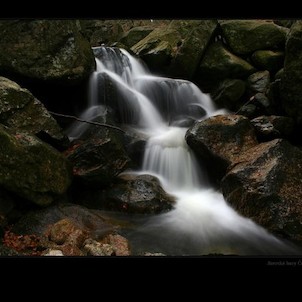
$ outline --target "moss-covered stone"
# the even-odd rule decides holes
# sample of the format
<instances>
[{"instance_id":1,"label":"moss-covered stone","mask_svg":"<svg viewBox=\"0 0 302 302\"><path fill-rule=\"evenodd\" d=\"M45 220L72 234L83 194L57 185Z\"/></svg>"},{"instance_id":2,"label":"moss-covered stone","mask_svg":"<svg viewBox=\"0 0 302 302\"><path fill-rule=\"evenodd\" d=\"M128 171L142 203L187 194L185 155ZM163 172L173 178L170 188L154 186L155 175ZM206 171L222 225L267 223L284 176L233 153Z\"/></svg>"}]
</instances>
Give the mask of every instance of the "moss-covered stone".
<instances>
[{"instance_id":1,"label":"moss-covered stone","mask_svg":"<svg viewBox=\"0 0 302 302\"><path fill-rule=\"evenodd\" d=\"M227 43L231 48L234 53L242 55L249 54L257 50L272 49L284 49L285 42L286 36L289 30L288 28L279 26L272 21L260 20L229 20L225 21L221 21L219 22L221 26L223 33Z\"/></svg>"},{"instance_id":2,"label":"moss-covered stone","mask_svg":"<svg viewBox=\"0 0 302 302\"><path fill-rule=\"evenodd\" d=\"M267 70L274 73L278 71L279 69L283 67L284 61L284 52L282 51L262 50L258 50L253 53L251 57L252 60L254 65L261 70Z\"/></svg>"},{"instance_id":3,"label":"moss-covered stone","mask_svg":"<svg viewBox=\"0 0 302 302\"><path fill-rule=\"evenodd\" d=\"M87 78L94 68L95 64L94 57L89 43L82 35L79 30L78 23L74 20L16 20L8 22L3 20L0 27L0 70L7 73L20 75L31 79L48 80L54 80L66 83L73 84Z\"/></svg>"},{"instance_id":4,"label":"moss-covered stone","mask_svg":"<svg viewBox=\"0 0 302 302\"><path fill-rule=\"evenodd\" d=\"M44 143L35 137L24 132L19 132L12 131L3 126L0 126L0 185L7 189L36 204L43 206L49 205L57 196L64 194L71 183L71 166L63 155L50 146Z\"/></svg>"},{"instance_id":5,"label":"moss-covered stone","mask_svg":"<svg viewBox=\"0 0 302 302\"><path fill-rule=\"evenodd\" d=\"M128 47L132 47L133 45L137 43L144 38L153 31L154 28L149 26L141 26L139 27L135 27L129 30L128 32L124 33L122 37L119 41Z\"/></svg>"},{"instance_id":6,"label":"moss-covered stone","mask_svg":"<svg viewBox=\"0 0 302 302\"><path fill-rule=\"evenodd\" d=\"M48 112L41 102L40 102L26 89L22 88L16 83L4 77L0 77L0 123L12 128L28 132L28 133L37 135L42 132L47 134L56 144L64 146L68 144L68 139L56 121Z\"/></svg>"},{"instance_id":7,"label":"moss-covered stone","mask_svg":"<svg viewBox=\"0 0 302 302\"><path fill-rule=\"evenodd\" d=\"M216 20L191 20L177 20L170 22L169 26L157 28L154 30L147 36L132 47L133 52L142 58L153 72L159 73L164 75L189 79L193 76L200 60L216 28L217 24Z\"/></svg>"},{"instance_id":8,"label":"moss-covered stone","mask_svg":"<svg viewBox=\"0 0 302 302\"><path fill-rule=\"evenodd\" d=\"M239 79L244 78L257 70L253 66L243 59L231 53L220 41L209 46L202 60L198 70L198 76L201 80L212 81L216 82L223 79L230 78L235 78Z\"/></svg>"},{"instance_id":9,"label":"moss-covered stone","mask_svg":"<svg viewBox=\"0 0 302 302\"><path fill-rule=\"evenodd\" d=\"M302 21L296 21L292 26L286 43L285 56L284 69L280 87L280 93L283 107L288 115L298 118L302 118L302 88L301 90L302 79Z\"/></svg>"}]
</instances>

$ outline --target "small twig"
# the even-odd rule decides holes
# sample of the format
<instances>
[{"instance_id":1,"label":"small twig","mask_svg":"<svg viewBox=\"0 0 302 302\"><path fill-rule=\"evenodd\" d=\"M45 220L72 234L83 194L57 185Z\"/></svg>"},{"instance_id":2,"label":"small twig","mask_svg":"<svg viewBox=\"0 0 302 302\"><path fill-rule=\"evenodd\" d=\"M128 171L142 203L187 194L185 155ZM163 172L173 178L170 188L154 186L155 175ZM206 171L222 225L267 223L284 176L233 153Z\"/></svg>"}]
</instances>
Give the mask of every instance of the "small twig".
<instances>
[{"instance_id":1,"label":"small twig","mask_svg":"<svg viewBox=\"0 0 302 302\"><path fill-rule=\"evenodd\" d=\"M118 130L125 133L125 131L118 127L112 125L101 123L90 121L84 120L79 118L75 116L62 114L56 113L51 111L47 111L51 114L57 116L73 119L77 121L86 123L98 126L105 127L113 129Z\"/></svg>"}]
</instances>

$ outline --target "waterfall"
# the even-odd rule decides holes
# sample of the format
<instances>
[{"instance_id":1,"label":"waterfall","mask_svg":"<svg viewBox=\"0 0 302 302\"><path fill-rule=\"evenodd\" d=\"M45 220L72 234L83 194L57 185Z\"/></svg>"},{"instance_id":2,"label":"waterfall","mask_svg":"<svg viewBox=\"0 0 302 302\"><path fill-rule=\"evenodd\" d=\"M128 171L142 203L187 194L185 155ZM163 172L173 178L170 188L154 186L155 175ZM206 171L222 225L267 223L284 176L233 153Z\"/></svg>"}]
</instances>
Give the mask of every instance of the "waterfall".
<instances>
[{"instance_id":1,"label":"waterfall","mask_svg":"<svg viewBox=\"0 0 302 302\"><path fill-rule=\"evenodd\" d=\"M128 239L140 246L134 250L138 253L144 250L174 255L201 255L210 253L253 254L280 254L289 251L287 245L250 220L241 216L225 202L222 194L210 186L206 174L185 141L185 133L194 120L201 120L214 115L227 113L226 110L216 108L209 95L205 94L195 85L190 81L153 76L144 65L125 50L117 48L103 47L97 47L92 49L96 57L97 69L91 76L89 90L89 104L87 109L83 112L81 117L90 120L102 115L107 105L112 106L119 117L120 123L130 126L137 131L145 135L148 139L145 149L143 163L140 170L132 173L147 173L157 176L160 180L164 189L176 197L176 204L174 209L167 213L149 217L145 223L136 230L128 234ZM68 129L68 134L71 139L79 138L85 130L86 125L75 124Z\"/></svg>"}]
</instances>

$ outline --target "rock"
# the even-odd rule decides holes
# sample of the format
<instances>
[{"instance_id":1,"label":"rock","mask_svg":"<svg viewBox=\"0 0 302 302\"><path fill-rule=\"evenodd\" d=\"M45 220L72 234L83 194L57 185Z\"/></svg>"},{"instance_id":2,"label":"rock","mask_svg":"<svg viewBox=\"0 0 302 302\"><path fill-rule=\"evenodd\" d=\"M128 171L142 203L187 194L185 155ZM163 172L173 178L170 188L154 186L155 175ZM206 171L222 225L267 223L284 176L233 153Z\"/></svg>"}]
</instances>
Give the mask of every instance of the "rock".
<instances>
[{"instance_id":1,"label":"rock","mask_svg":"<svg viewBox=\"0 0 302 302\"><path fill-rule=\"evenodd\" d=\"M120 39L123 32L123 28L120 20L94 20L84 19L80 21L81 31L92 47L96 47L103 44L110 45Z\"/></svg>"},{"instance_id":2,"label":"rock","mask_svg":"<svg viewBox=\"0 0 302 302\"><path fill-rule=\"evenodd\" d=\"M301 189L302 179L302 153L298 148L293 146L285 140L280 139L276 139L269 142L262 143L248 150L239 156L230 168L227 174L222 180L221 184L223 193L227 201L240 213L245 216L250 218L274 234L280 235L288 239L302 242L302 227L301 222L302 216L302 209L301 205L302 193Z\"/></svg>"},{"instance_id":3,"label":"rock","mask_svg":"<svg viewBox=\"0 0 302 302\"><path fill-rule=\"evenodd\" d=\"M272 104L271 103L271 102L265 94L261 93L257 93L249 99L249 103L247 103L240 108L237 112L237 114L246 116L247 117L251 119L262 115L269 115L274 113L274 109Z\"/></svg>"},{"instance_id":4,"label":"rock","mask_svg":"<svg viewBox=\"0 0 302 302\"><path fill-rule=\"evenodd\" d=\"M156 28L146 37L131 47L132 51L146 62L151 71L167 76L176 77L187 79L191 79L208 44L216 28L217 24L216 20L174 20L169 25L169 26Z\"/></svg>"},{"instance_id":5,"label":"rock","mask_svg":"<svg viewBox=\"0 0 302 302\"><path fill-rule=\"evenodd\" d=\"M4 234L5 230L5 229L10 222L11 218L14 214L13 213L16 207L15 196L8 191L1 187L0 188L0 240Z\"/></svg>"},{"instance_id":6,"label":"rock","mask_svg":"<svg viewBox=\"0 0 302 302\"><path fill-rule=\"evenodd\" d=\"M220 42L217 42L212 44L208 47L204 56L198 68L196 77L200 79L200 81L212 81L217 82L224 79L230 78L234 78L239 79L244 78L256 71L256 70L253 66L243 59L233 54Z\"/></svg>"},{"instance_id":7,"label":"rock","mask_svg":"<svg viewBox=\"0 0 302 302\"><path fill-rule=\"evenodd\" d=\"M161 256L159 257L163 256L167 256L165 254L161 253L154 253L146 252L142 255L145 256Z\"/></svg>"},{"instance_id":8,"label":"rock","mask_svg":"<svg viewBox=\"0 0 302 302\"><path fill-rule=\"evenodd\" d=\"M147 142L147 138L142 135L134 133L128 132L124 137L124 144L127 154L131 160L131 168L140 168L142 165L145 149L146 144Z\"/></svg>"},{"instance_id":9,"label":"rock","mask_svg":"<svg viewBox=\"0 0 302 302\"><path fill-rule=\"evenodd\" d=\"M42 254L44 256L64 256L61 250L53 250L51 249Z\"/></svg>"},{"instance_id":10,"label":"rock","mask_svg":"<svg viewBox=\"0 0 302 302\"><path fill-rule=\"evenodd\" d=\"M115 257L116 256L128 256L131 254L128 240L122 236L118 234L110 234L103 239L102 239L101 243L103 243L111 245L113 249Z\"/></svg>"},{"instance_id":11,"label":"rock","mask_svg":"<svg viewBox=\"0 0 302 302\"><path fill-rule=\"evenodd\" d=\"M274 79L277 80L278 79L282 79L284 70L284 68L281 68L280 70L276 72Z\"/></svg>"},{"instance_id":12,"label":"rock","mask_svg":"<svg viewBox=\"0 0 302 302\"><path fill-rule=\"evenodd\" d=\"M284 52L282 51L262 50L259 50L257 51L256 51L252 54L251 59L254 65L261 70L267 70L273 73L277 72L277 71L283 67L284 61Z\"/></svg>"},{"instance_id":13,"label":"rock","mask_svg":"<svg viewBox=\"0 0 302 302\"><path fill-rule=\"evenodd\" d=\"M36 80L53 81L58 81L64 84L76 84L83 80L88 78L89 74L94 70L95 62L91 48L87 40L80 34L77 21L73 20L13 20L9 22L3 20L0 29L0 69L10 74L14 74Z\"/></svg>"},{"instance_id":14,"label":"rock","mask_svg":"<svg viewBox=\"0 0 302 302\"><path fill-rule=\"evenodd\" d=\"M49 229L45 232L47 233L50 240L55 243L59 245L61 245L65 243L71 243L77 247L81 247L84 241L87 239L88 235L85 231L81 229L70 218L64 218L49 227Z\"/></svg>"},{"instance_id":15,"label":"rock","mask_svg":"<svg viewBox=\"0 0 302 302\"><path fill-rule=\"evenodd\" d=\"M115 255L115 253L113 247L109 244L103 244L94 240L90 239L89 239L85 241L84 245L84 249L87 253L88 255L93 256L111 256Z\"/></svg>"},{"instance_id":16,"label":"rock","mask_svg":"<svg viewBox=\"0 0 302 302\"><path fill-rule=\"evenodd\" d=\"M260 71L250 75L247 80L247 85L251 95L252 95L259 92L264 94L267 92L270 82L270 76L269 71Z\"/></svg>"},{"instance_id":17,"label":"rock","mask_svg":"<svg viewBox=\"0 0 302 302\"><path fill-rule=\"evenodd\" d=\"M272 21L278 25L289 28L292 28L290 27L294 24L295 20L292 19L288 20L284 19L280 19L282 20L274 20Z\"/></svg>"},{"instance_id":18,"label":"rock","mask_svg":"<svg viewBox=\"0 0 302 302\"><path fill-rule=\"evenodd\" d=\"M18 255L20 254L13 249L1 244L0 242L0 257L16 256L20 256Z\"/></svg>"},{"instance_id":19,"label":"rock","mask_svg":"<svg viewBox=\"0 0 302 302\"><path fill-rule=\"evenodd\" d=\"M103 131L106 134L102 137L98 135L94 138L92 138L82 141L77 142L69 149L65 153L68 159L73 165L73 174L78 181L87 186L94 187L107 186L122 172L128 167L130 160L126 153L121 139L116 131L107 129Z\"/></svg>"},{"instance_id":20,"label":"rock","mask_svg":"<svg viewBox=\"0 0 302 302\"><path fill-rule=\"evenodd\" d=\"M302 101L301 103L302 95L301 85L302 81L302 55L301 51L302 43L302 21L296 21L292 26L286 42L285 55L284 70L281 83L280 90L281 101L284 109L289 116L297 118L301 118L302 114Z\"/></svg>"},{"instance_id":21,"label":"rock","mask_svg":"<svg viewBox=\"0 0 302 302\"><path fill-rule=\"evenodd\" d=\"M22 88L16 83L4 77L0 77L0 123L19 130L23 130L31 134L38 135L42 135L42 132L49 136L50 140L54 146L59 146L64 147L68 146L69 142L68 138L56 121L48 112L41 102L36 99L27 89Z\"/></svg>"},{"instance_id":22,"label":"rock","mask_svg":"<svg viewBox=\"0 0 302 302\"><path fill-rule=\"evenodd\" d=\"M258 140L262 141L266 141L271 140L277 138L284 138L289 139L293 133L294 127L294 121L292 118L281 116L260 116L250 121L255 128Z\"/></svg>"},{"instance_id":23,"label":"rock","mask_svg":"<svg viewBox=\"0 0 302 302\"><path fill-rule=\"evenodd\" d=\"M50 146L44 143L35 137L24 132L14 132L3 126L0 126L0 185L9 191L21 196L29 201L41 206L45 206L51 204L55 198L63 195L67 190L71 183L72 174L71 173L71 166L64 156Z\"/></svg>"},{"instance_id":24,"label":"rock","mask_svg":"<svg viewBox=\"0 0 302 302\"><path fill-rule=\"evenodd\" d=\"M30 211L26 214L13 226L12 231L17 234L34 234L41 236L49 233L50 226L56 225L54 230L58 230L66 225L70 229L75 231L79 229L88 234L89 237L97 240L104 237L115 230L117 228L106 221L107 220L100 211L88 209L79 205L69 204L61 204L59 205L53 205L44 209L40 209L35 211ZM61 236L58 231L54 238Z\"/></svg>"},{"instance_id":25,"label":"rock","mask_svg":"<svg viewBox=\"0 0 302 302\"><path fill-rule=\"evenodd\" d=\"M154 28L149 26L138 26L140 27L136 27L132 28L127 32L123 34L119 41L125 45L130 48L144 38L153 31Z\"/></svg>"},{"instance_id":26,"label":"rock","mask_svg":"<svg viewBox=\"0 0 302 302\"><path fill-rule=\"evenodd\" d=\"M227 167L237 160L239 155L257 144L257 140L252 126L249 120L245 117L238 115L231 114L229 115L219 115L211 117L202 121L196 122L192 127L187 130L185 137L188 144L200 159L208 166L210 174L217 180L221 179L226 172Z\"/></svg>"},{"instance_id":27,"label":"rock","mask_svg":"<svg viewBox=\"0 0 302 302\"><path fill-rule=\"evenodd\" d=\"M251 122L254 127L255 128L257 137L259 141L268 141L277 138L281 136L279 131L275 129L273 125L266 116L259 116L261 117L254 118Z\"/></svg>"},{"instance_id":28,"label":"rock","mask_svg":"<svg viewBox=\"0 0 302 302\"><path fill-rule=\"evenodd\" d=\"M256 117L257 115L257 106L254 104L249 103L244 105L238 110L237 114L240 115L244 116L250 119Z\"/></svg>"},{"instance_id":29,"label":"rock","mask_svg":"<svg viewBox=\"0 0 302 302\"><path fill-rule=\"evenodd\" d=\"M159 181L155 176L149 175L137 175L125 174L118 177L118 179L114 185L104 192L98 205L93 204L93 206L97 206L102 209L120 211L129 213L146 214L155 214L168 211L173 208L174 198L168 194L163 190ZM97 200L93 200L93 202L97 202Z\"/></svg>"},{"instance_id":30,"label":"rock","mask_svg":"<svg viewBox=\"0 0 302 302\"><path fill-rule=\"evenodd\" d=\"M262 50L269 49L273 50L277 49L280 50L284 49L285 41L289 29L284 27L279 26L271 21L259 20L228 20L224 21L219 21L220 25L227 43L235 54L243 55L252 53L257 50Z\"/></svg>"},{"instance_id":31,"label":"rock","mask_svg":"<svg viewBox=\"0 0 302 302\"><path fill-rule=\"evenodd\" d=\"M217 20L173 20L169 26L176 29L180 33L181 37L181 41L178 41L176 46L175 53L172 60L171 64L171 68L169 74L173 77L183 78L187 79L191 79L198 67L199 62L205 51L212 37L213 37L217 27Z\"/></svg>"},{"instance_id":32,"label":"rock","mask_svg":"<svg viewBox=\"0 0 302 302\"><path fill-rule=\"evenodd\" d=\"M246 85L244 81L237 79L227 79L222 81L219 85L218 89L214 92L212 94L212 98L216 104L220 107L226 108L230 110L234 110L238 109L238 105L240 98L244 95L246 87Z\"/></svg>"}]
</instances>

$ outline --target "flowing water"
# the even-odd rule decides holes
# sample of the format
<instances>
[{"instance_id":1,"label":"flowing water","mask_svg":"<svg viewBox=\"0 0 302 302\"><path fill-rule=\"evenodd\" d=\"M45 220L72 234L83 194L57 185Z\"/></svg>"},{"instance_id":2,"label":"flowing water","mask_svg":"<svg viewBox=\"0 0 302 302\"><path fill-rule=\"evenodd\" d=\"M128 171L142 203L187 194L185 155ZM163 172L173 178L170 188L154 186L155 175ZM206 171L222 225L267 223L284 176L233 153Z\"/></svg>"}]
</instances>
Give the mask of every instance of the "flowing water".
<instances>
[{"instance_id":1,"label":"flowing water","mask_svg":"<svg viewBox=\"0 0 302 302\"><path fill-rule=\"evenodd\" d=\"M134 254L143 254L145 251L170 255L196 255L219 254L252 255L264 255L291 254L296 252L289 245L281 241L250 220L241 216L226 203L222 194L210 186L207 176L189 148L184 138L187 130L194 120L201 120L217 114L227 114L226 110L217 109L209 96L201 92L198 87L191 82L184 80L154 76L135 58L123 49L104 47L98 47L93 49L96 56L97 70L91 75L89 93L89 103L87 109L82 113L81 118L91 120L102 114L110 100L106 99L106 91L105 81L110 82L115 88L116 106L121 123L148 137L141 169L132 173L146 173L158 176L165 190L176 197L175 209L167 213L140 218L136 220L136 228L125 231L125 236L130 240ZM89 125L76 123L68 129L68 134L71 139L79 138Z\"/></svg>"}]
</instances>

